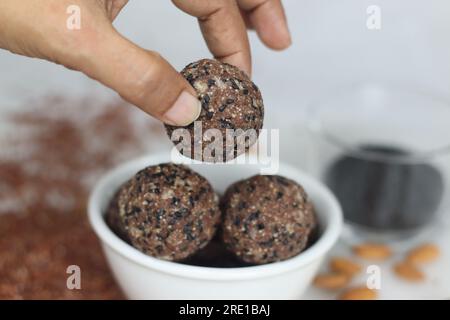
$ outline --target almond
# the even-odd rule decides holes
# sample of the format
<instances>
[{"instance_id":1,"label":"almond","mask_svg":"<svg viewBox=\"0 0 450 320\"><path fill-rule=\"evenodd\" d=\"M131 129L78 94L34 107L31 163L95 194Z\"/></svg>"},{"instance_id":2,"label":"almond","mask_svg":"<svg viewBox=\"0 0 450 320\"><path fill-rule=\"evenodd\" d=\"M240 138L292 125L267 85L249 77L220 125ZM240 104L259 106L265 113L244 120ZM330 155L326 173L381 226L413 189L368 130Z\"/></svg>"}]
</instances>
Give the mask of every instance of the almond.
<instances>
[{"instance_id":1,"label":"almond","mask_svg":"<svg viewBox=\"0 0 450 320\"><path fill-rule=\"evenodd\" d=\"M340 300L373 300L377 299L378 295L376 291L368 288L366 287L360 286L362 287L356 287L348 289L341 294L338 298Z\"/></svg>"},{"instance_id":2,"label":"almond","mask_svg":"<svg viewBox=\"0 0 450 320\"><path fill-rule=\"evenodd\" d=\"M419 282L424 280L425 276L423 272L419 270L416 266L407 262L401 262L394 265L394 271L396 275L405 280L413 282Z\"/></svg>"},{"instance_id":3,"label":"almond","mask_svg":"<svg viewBox=\"0 0 450 320\"><path fill-rule=\"evenodd\" d=\"M329 264L332 271L337 273L341 273L345 274L349 276L353 276L362 271L362 266L355 262L347 258L341 257L335 257L331 259Z\"/></svg>"},{"instance_id":4,"label":"almond","mask_svg":"<svg viewBox=\"0 0 450 320\"><path fill-rule=\"evenodd\" d=\"M335 273L330 273L326 274L321 274L315 277L313 284L317 287L319 288L332 290L335 289L339 289L343 288L347 286L350 280L350 279L347 275L343 274Z\"/></svg>"},{"instance_id":5,"label":"almond","mask_svg":"<svg viewBox=\"0 0 450 320\"><path fill-rule=\"evenodd\" d=\"M415 265L429 263L434 261L438 258L440 254L440 250L439 249L436 245L432 244L423 244L413 249L408 253L406 257L406 261L412 264L417 264Z\"/></svg>"},{"instance_id":6,"label":"almond","mask_svg":"<svg viewBox=\"0 0 450 320\"><path fill-rule=\"evenodd\" d=\"M359 245L353 247L353 252L359 257L364 259L373 260L385 260L391 257L392 253L391 249L386 245L382 244L370 243L367 243Z\"/></svg>"}]
</instances>

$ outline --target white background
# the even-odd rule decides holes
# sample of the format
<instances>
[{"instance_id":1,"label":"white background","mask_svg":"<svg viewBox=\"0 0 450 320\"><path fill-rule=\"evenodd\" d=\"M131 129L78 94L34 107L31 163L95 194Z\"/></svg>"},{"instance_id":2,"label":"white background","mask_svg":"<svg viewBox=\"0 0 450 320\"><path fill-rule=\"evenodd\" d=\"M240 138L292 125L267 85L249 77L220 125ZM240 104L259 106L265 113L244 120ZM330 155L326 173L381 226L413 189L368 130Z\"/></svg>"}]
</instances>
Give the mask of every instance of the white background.
<instances>
[{"instance_id":1,"label":"white background","mask_svg":"<svg viewBox=\"0 0 450 320\"><path fill-rule=\"evenodd\" d=\"M325 95L333 88L355 82L370 81L420 88L450 99L450 2L446 0L285 0L285 5L293 38L293 46L285 52L274 52L267 49L259 42L255 34L251 35L253 54L254 80L263 92L267 115L266 127L282 128L282 156L285 161L302 164L302 155L297 145L303 137L301 129L304 118L304 110L311 100ZM158 51L178 69L190 62L209 55L194 19L180 12L168 1L155 1L133 0L124 10L115 23L118 30L143 47ZM45 62L16 56L0 50L0 110L14 108L23 99L53 92L76 96L91 94L107 96L113 93L80 74ZM450 275L443 272L450 269L448 258L450 252L446 252L442 262L429 269L434 278L423 286L406 284L393 280L388 273L382 298L450 298ZM374 4L380 6L382 13L382 30L372 32L366 28L366 8ZM450 244L450 236L435 240ZM322 293L314 291L310 297L323 297Z\"/></svg>"}]
</instances>

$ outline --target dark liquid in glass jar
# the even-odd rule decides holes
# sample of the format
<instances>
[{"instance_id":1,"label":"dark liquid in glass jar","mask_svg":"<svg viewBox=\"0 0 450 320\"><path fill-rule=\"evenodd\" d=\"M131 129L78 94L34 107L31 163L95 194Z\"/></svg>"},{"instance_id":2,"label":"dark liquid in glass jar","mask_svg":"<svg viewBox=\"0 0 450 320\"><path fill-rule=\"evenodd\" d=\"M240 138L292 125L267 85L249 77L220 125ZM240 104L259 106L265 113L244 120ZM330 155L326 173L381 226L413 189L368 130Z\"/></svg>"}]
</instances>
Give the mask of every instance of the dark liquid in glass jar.
<instances>
[{"instance_id":1,"label":"dark liquid in glass jar","mask_svg":"<svg viewBox=\"0 0 450 320\"><path fill-rule=\"evenodd\" d=\"M345 219L352 223L378 230L405 230L418 228L427 225L435 216L443 195L444 185L442 176L436 168L427 164L419 164L389 163L382 160L363 159L350 155L345 155L338 159L329 167L325 178L328 185L338 198L343 208ZM370 145L361 147L361 151L369 151L376 155L383 156L389 161L389 156L409 155L407 151L392 147Z\"/></svg>"}]
</instances>

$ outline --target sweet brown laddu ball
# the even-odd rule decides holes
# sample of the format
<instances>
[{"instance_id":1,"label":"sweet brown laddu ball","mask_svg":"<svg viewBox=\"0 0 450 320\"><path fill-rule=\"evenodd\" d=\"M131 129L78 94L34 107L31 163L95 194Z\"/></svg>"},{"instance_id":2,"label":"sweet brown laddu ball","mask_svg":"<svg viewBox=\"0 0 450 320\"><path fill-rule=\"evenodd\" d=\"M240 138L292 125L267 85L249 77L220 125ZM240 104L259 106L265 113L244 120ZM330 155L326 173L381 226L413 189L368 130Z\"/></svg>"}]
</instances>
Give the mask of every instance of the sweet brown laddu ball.
<instances>
[{"instance_id":1,"label":"sweet brown laddu ball","mask_svg":"<svg viewBox=\"0 0 450 320\"><path fill-rule=\"evenodd\" d=\"M296 255L305 249L316 225L316 219L313 206L303 188L293 181L280 176L269 176L257 175L248 179L240 181L229 187L221 201L224 215L223 232L223 240L229 250L242 260L248 263L261 264L284 260Z\"/></svg>"},{"instance_id":2,"label":"sweet brown laddu ball","mask_svg":"<svg viewBox=\"0 0 450 320\"><path fill-rule=\"evenodd\" d=\"M119 196L120 192L125 186L123 185L114 195L109 204L106 213L105 219L107 224L113 232L123 240L129 243L127 233L125 229L125 225L121 221L119 208L118 203Z\"/></svg>"},{"instance_id":3,"label":"sweet brown laddu ball","mask_svg":"<svg viewBox=\"0 0 450 320\"><path fill-rule=\"evenodd\" d=\"M191 139L185 143L190 146L190 150L181 149L183 155L199 161L214 162L223 162L230 160L247 151L257 140L259 132L263 125L264 109L262 97L258 88L243 71L232 65L214 60L204 59L190 64L183 69L181 73L195 89L201 102L202 108L199 118L193 123L185 127L177 127L166 125L167 134L177 146L181 139L173 135L174 130L182 128L187 129ZM217 129L221 134L222 147L219 153L206 151L206 147L215 140L207 133L207 129ZM195 122L202 132L200 136L194 136ZM227 144L227 140L232 142Z\"/></svg>"},{"instance_id":4,"label":"sweet brown laddu ball","mask_svg":"<svg viewBox=\"0 0 450 320\"><path fill-rule=\"evenodd\" d=\"M218 198L207 180L195 172L185 166L172 164L159 164L140 171L129 181L123 185L117 196L117 206L111 205L108 220L110 225L127 241L144 253L159 258L172 261L178 261L189 257L207 244L215 234L221 216L218 204Z\"/></svg>"}]
</instances>

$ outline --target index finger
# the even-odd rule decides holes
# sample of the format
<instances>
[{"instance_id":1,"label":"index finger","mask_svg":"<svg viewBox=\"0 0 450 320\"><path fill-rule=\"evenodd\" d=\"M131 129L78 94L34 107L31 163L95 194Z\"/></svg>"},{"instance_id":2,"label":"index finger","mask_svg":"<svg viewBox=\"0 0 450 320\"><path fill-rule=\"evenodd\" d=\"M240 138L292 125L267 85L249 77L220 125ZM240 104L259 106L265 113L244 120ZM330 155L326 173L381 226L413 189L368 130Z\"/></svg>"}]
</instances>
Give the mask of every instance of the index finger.
<instances>
[{"instance_id":1,"label":"index finger","mask_svg":"<svg viewBox=\"0 0 450 320\"><path fill-rule=\"evenodd\" d=\"M171 0L178 8L187 13L198 18L201 30L209 49L216 59L235 65L250 75L251 73L251 55L249 42L245 24L243 20L238 6L235 1L227 0L216 0L212 1L196 0L184 1L186 0Z\"/></svg>"}]
</instances>

